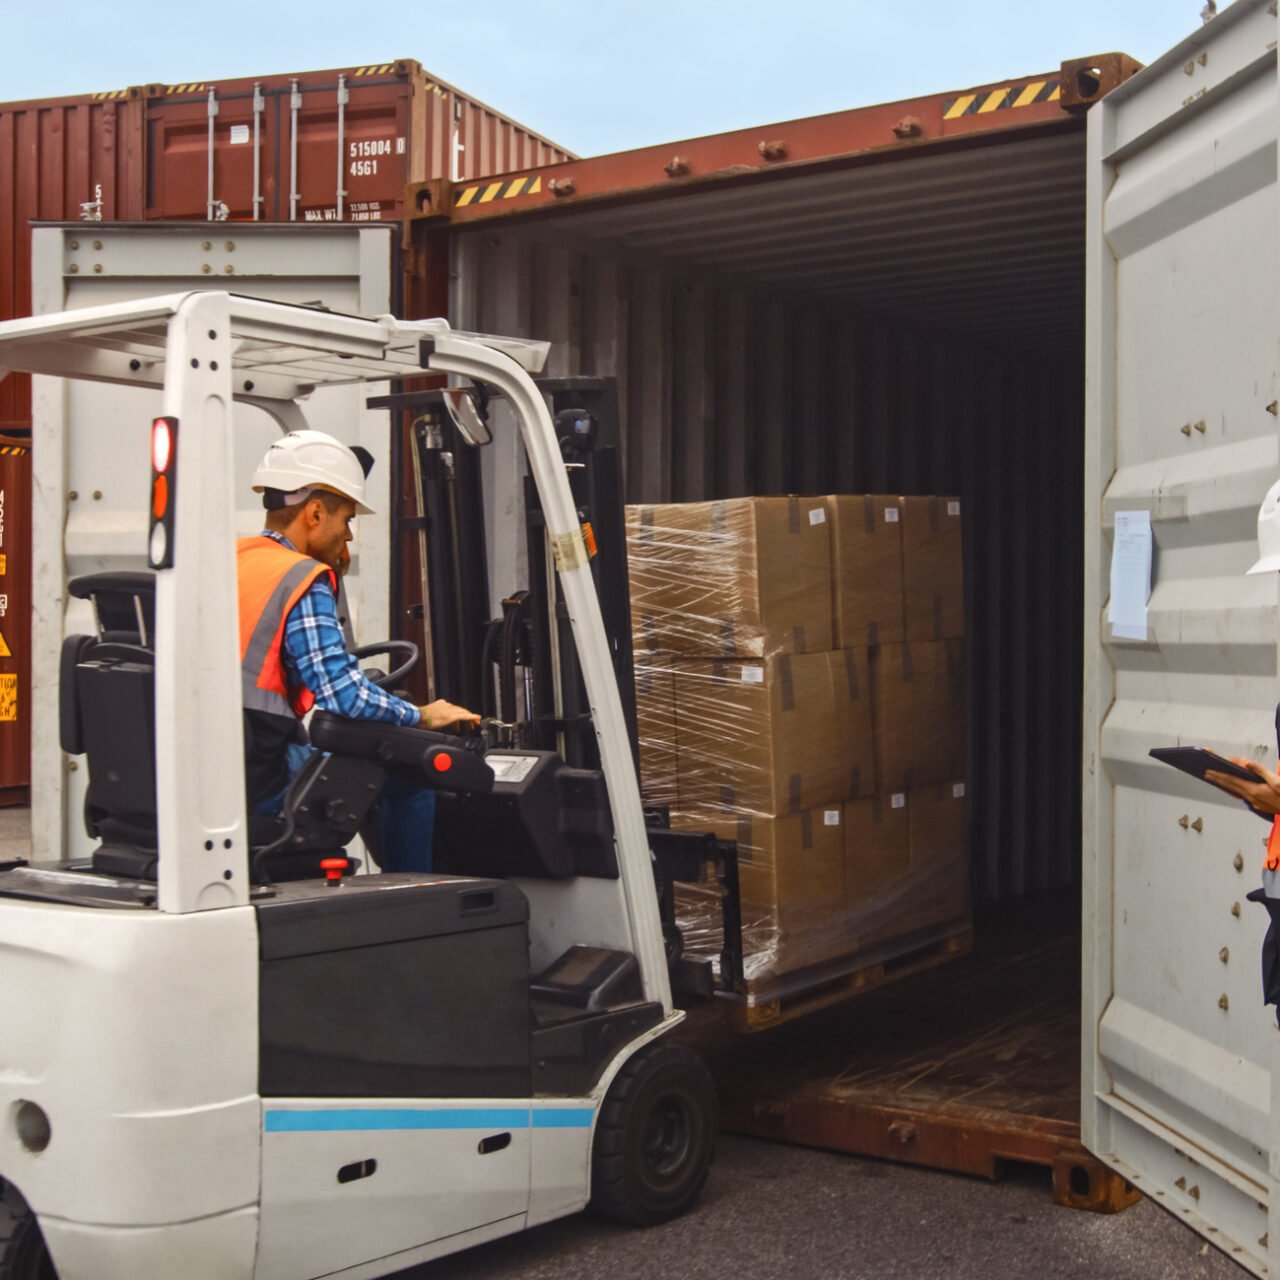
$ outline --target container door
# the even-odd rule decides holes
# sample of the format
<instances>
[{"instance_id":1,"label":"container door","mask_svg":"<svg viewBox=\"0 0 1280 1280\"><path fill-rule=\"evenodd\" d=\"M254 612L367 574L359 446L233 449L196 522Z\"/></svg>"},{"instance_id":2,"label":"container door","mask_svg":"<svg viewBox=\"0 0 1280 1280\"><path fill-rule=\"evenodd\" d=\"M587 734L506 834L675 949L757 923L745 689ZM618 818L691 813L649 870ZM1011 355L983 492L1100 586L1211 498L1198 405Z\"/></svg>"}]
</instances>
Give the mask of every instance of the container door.
<instances>
[{"instance_id":1,"label":"container door","mask_svg":"<svg viewBox=\"0 0 1280 1280\"><path fill-rule=\"evenodd\" d=\"M1280 381L1280 280L1278 273L1276 10L1275 0L1239 0L1187 41L1104 99L1090 116L1085 591L1083 1133L1087 1147L1257 1275L1280 1276L1280 1102L1280 1031L1262 998L1259 962L1267 911L1246 897L1258 885L1266 825L1220 792L1147 757L1151 746L1200 745L1277 764L1273 718L1280 688L1277 575L1250 576L1258 505L1280 471L1276 418ZM1150 597L1145 590L1147 520L1150 532ZM1042 549L1046 572L1054 571L1051 548Z\"/></svg>"}]
</instances>

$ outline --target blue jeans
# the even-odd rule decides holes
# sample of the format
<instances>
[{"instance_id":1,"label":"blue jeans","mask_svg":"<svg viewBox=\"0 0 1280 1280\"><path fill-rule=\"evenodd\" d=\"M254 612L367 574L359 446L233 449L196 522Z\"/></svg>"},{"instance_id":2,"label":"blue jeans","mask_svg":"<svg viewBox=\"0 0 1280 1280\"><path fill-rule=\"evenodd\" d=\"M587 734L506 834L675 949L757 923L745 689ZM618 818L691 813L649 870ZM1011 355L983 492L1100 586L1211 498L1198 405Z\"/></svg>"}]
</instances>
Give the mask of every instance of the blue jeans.
<instances>
[{"instance_id":1,"label":"blue jeans","mask_svg":"<svg viewBox=\"0 0 1280 1280\"><path fill-rule=\"evenodd\" d=\"M430 873L433 869L432 850L436 797L434 791L423 787L408 777L392 775L388 779L379 798L377 815L379 853L383 871ZM286 749L290 779L294 778L316 749L306 744L290 743ZM286 789L258 803L254 812L264 815L277 815L282 809Z\"/></svg>"}]
</instances>

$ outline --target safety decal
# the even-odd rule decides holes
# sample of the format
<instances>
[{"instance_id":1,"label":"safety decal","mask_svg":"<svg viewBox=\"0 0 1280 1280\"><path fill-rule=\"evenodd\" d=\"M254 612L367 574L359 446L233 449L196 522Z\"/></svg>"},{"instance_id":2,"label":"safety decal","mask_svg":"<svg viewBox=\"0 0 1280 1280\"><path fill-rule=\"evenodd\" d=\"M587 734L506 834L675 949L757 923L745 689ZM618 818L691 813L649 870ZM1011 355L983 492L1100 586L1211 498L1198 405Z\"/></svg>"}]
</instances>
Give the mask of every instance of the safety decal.
<instances>
[{"instance_id":1,"label":"safety decal","mask_svg":"<svg viewBox=\"0 0 1280 1280\"><path fill-rule=\"evenodd\" d=\"M541 175L532 177L526 175L515 179L499 181L465 188L454 204L456 209L475 204L485 204L497 200L503 200L525 195L539 194L542 189Z\"/></svg>"},{"instance_id":2,"label":"safety decal","mask_svg":"<svg viewBox=\"0 0 1280 1280\"><path fill-rule=\"evenodd\" d=\"M1057 80L1039 80L1020 86L1012 86L981 92L964 94L944 104L943 120L953 120L964 116L988 114L995 111L1025 107L1042 103L1060 101L1061 87Z\"/></svg>"},{"instance_id":3,"label":"safety decal","mask_svg":"<svg viewBox=\"0 0 1280 1280\"><path fill-rule=\"evenodd\" d=\"M395 63L389 63L387 64L378 64L356 68L353 74L357 77L390 74L394 69Z\"/></svg>"},{"instance_id":4,"label":"safety decal","mask_svg":"<svg viewBox=\"0 0 1280 1280\"><path fill-rule=\"evenodd\" d=\"M21 446L0 446L0 456L24 456L29 452L28 448Z\"/></svg>"},{"instance_id":5,"label":"safety decal","mask_svg":"<svg viewBox=\"0 0 1280 1280\"><path fill-rule=\"evenodd\" d=\"M178 95L201 92L206 92L210 86L204 83L185 83L166 86L166 96Z\"/></svg>"},{"instance_id":6,"label":"safety decal","mask_svg":"<svg viewBox=\"0 0 1280 1280\"><path fill-rule=\"evenodd\" d=\"M14 674L0 674L0 722L7 722L16 721L18 714L18 676Z\"/></svg>"},{"instance_id":7,"label":"safety decal","mask_svg":"<svg viewBox=\"0 0 1280 1280\"><path fill-rule=\"evenodd\" d=\"M127 95L128 89L118 89L109 91L96 92L91 95L92 101L102 101L124 99Z\"/></svg>"}]
</instances>

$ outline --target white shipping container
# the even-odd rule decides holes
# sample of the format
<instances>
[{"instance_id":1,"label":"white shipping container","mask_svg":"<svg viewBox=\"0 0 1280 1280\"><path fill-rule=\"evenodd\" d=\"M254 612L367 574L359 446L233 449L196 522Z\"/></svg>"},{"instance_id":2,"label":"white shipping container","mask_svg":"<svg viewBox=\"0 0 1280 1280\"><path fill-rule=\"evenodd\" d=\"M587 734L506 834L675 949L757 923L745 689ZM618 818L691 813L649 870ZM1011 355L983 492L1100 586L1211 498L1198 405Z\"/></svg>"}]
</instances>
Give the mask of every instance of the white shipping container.
<instances>
[{"instance_id":1,"label":"white shipping container","mask_svg":"<svg viewBox=\"0 0 1280 1280\"><path fill-rule=\"evenodd\" d=\"M38 377L33 394L33 543L47 548L62 545L66 557L38 558L33 567L33 692L32 791L32 857L37 860L85 855L93 848L81 818L86 777L61 751L58 739L58 664L63 637L93 632L92 612L87 603L67 598L66 580L89 572L145 569L149 429L160 408L160 392ZM33 234L33 293L35 314L209 287L227 288L268 299L375 317L392 311L392 226L231 225L103 224L37 227ZM355 633L366 644L389 636L390 561L390 435L386 411L368 411L363 400L380 388L341 388L324 391L304 409L310 426L369 449L376 456L367 499L377 514L358 519L346 589ZM262 527L261 502L249 487L252 472L281 427L256 407L237 404L236 467L237 529L243 535ZM107 434L94 429L105 420L124 423Z\"/></svg>"},{"instance_id":2,"label":"white shipping container","mask_svg":"<svg viewBox=\"0 0 1280 1280\"><path fill-rule=\"evenodd\" d=\"M1256 556L1255 523L1260 500L1280 473L1276 410L1280 386L1280 207L1277 202L1277 7L1274 0L1240 0L1092 109L1089 123L1084 790L1083 1137L1086 1145L1146 1193L1258 1275L1280 1276L1280 1033L1261 1001L1259 958L1267 911L1245 898L1257 886L1266 826L1228 797L1147 757L1151 746L1198 745L1276 765L1273 710L1280 693L1280 625L1276 575L1244 576ZM1113 535L1119 512L1149 512L1154 548L1146 637L1120 638L1106 618Z\"/></svg>"}]
</instances>

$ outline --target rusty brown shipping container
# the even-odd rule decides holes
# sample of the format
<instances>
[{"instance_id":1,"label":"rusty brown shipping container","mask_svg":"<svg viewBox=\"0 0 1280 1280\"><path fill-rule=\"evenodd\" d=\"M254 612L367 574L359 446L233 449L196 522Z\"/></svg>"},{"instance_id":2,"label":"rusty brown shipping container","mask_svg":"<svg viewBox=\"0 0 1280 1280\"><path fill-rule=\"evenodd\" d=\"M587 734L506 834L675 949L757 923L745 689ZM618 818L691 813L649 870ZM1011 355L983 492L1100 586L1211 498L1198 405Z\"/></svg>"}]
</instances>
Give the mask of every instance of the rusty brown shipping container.
<instances>
[{"instance_id":1,"label":"rusty brown shipping container","mask_svg":"<svg viewBox=\"0 0 1280 1280\"><path fill-rule=\"evenodd\" d=\"M0 320L31 313L30 228L31 221L96 220L374 221L398 219L406 186L435 179L456 179L566 161L571 153L429 74L414 60L398 60L377 65L229 80L140 86L91 95L0 104ZM13 377L0 392L0 431L26 431L30 425L29 382Z\"/></svg>"}]
</instances>

